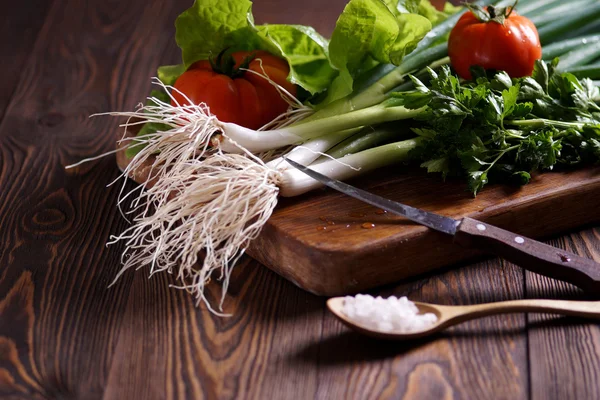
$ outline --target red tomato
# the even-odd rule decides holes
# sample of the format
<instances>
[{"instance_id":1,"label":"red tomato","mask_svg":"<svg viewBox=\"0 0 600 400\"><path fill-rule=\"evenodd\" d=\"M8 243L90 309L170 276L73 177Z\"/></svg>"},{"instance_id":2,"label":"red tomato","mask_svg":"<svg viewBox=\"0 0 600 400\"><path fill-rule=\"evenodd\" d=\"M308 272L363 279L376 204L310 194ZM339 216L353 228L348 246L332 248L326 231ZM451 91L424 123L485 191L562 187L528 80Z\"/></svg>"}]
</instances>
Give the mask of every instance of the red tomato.
<instances>
[{"instance_id":1,"label":"red tomato","mask_svg":"<svg viewBox=\"0 0 600 400\"><path fill-rule=\"evenodd\" d=\"M231 54L236 65L228 71L223 71L226 67L226 59L216 61L221 62L216 71L208 60L199 61L191 65L189 69L178 78L174 85L175 89L186 95L193 104L205 103L213 114L221 121L234 123L252 129L257 129L269 122L287 110L288 104L281 96L275 87L264 78L250 72L239 71L238 68L248 61L248 57L254 57L245 68L267 76L273 81L295 96L296 92L295 86L286 80L290 70L287 62L264 51L248 52L244 51ZM173 91L173 98L180 104L189 104L179 92ZM171 103L176 106L175 101Z\"/></svg>"},{"instance_id":2,"label":"red tomato","mask_svg":"<svg viewBox=\"0 0 600 400\"><path fill-rule=\"evenodd\" d=\"M482 21L471 11L466 12L459 20L450 33L448 44L448 51L452 66L463 79L471 79L470 67L478 65L486 69L504 70L511 76L515 78L531 75L536 60L541 58L542 51L538 33L534 24L527 18L519 15L513 10L507 9L508 16L502 24L493 19L495 12L491 6L486 9L491 14L492 20L488 21Z\"/></svg>"}]
</instances>

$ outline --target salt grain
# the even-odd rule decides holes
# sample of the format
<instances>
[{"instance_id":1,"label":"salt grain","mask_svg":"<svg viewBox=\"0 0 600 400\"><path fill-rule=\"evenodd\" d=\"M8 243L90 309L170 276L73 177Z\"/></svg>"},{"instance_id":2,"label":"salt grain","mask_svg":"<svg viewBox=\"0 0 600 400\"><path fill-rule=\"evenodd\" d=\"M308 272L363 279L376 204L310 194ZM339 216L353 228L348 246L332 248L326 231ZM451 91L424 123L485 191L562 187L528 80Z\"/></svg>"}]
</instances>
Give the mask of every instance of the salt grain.
<instances>
[{"instance_id":1,"label":"salt grain","mask_svg":"<svg viewBox=\"0 0 600 400\"><path fill-rule=\"evenodd\" d=\"M375 298L373 296L359 294L354 297L350 296L346 296L344 300L342 312L350 319L361 325L368 327L373 327L380 331L406 333L421 331L433 325L437 320L437 316L432 313L419 314L418 307L406 297L402 297L398 298L394 296L384 299L379 296Z\"/></svg>"}]
</instances>

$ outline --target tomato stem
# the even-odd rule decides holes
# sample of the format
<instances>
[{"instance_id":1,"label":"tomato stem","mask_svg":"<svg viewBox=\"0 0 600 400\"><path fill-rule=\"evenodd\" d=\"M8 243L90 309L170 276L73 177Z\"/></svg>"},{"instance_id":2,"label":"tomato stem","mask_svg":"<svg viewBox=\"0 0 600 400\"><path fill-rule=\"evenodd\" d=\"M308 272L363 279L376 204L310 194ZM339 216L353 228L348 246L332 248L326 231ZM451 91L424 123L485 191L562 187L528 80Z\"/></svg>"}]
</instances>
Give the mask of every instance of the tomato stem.
<instances>
[{"instance_id":1,"label":"tomato stem","mask_svg":"<svg viewBox=\"0 0 600 400\"><path fill-rule=\"evenodd\" d=\"M519 1L520 0L516 0L514 4L513 4L511 8L510 6L510 11L508 13L505 18L509 18L513 11L516 7Z\"/></svg>"},{"instance_id":2,"label":"tomato stem","mask_svg":"<svg viewBox=\"0 0 600 400\"><path fill-rule=\"evenodd\" d=\"M257 55L253 53L244 58L244 59L236 69L236 63L231 53L227 52L231 49L227 48L218 53L217 58L209 57L209 62L214 72L226 75L233 79L238 78L244 75L246 69L248 69L249 65Z\"/></svg>"},{"instance_id":3,"label":"tomato stem","mask_svg":"<svg viewBox=\"0 0 600 400\"><path fill-rule=\"evenodd\" d=\"M466 3L465 5L476 17L479 21L487 23L494 22L504 26L505 19L509 18L519 1L520 0L515 0L515 2L512 6L506 7L496 7L492 5L485 7L476 4L472 4Z\"/></svg>"}]
</instances>

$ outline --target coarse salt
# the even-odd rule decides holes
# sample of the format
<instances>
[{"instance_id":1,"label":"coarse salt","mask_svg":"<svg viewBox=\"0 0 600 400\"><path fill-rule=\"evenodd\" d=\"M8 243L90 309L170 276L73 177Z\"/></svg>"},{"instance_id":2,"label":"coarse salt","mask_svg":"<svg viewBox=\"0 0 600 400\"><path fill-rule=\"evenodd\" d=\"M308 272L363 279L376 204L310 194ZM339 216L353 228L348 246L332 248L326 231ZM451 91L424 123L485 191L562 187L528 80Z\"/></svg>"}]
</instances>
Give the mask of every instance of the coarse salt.
<instances>
[{"instance_id":1,"label":"coarse salt","mask_svg":"<svg viewBox=\"0 0 600 400\"><path fill-rule=\"evenodd\" d=\"M353 297L348 295L344 299L342 311L348 318L363 326L375 328L380 331L406 333L421 331L433 325L437 320L437 316L432 313L420 314L417 306L405 296L399 298L392 296L385 299L379 296L375 298L370 295L365 295L359 294Z\"/></svg>"}]
</instances>

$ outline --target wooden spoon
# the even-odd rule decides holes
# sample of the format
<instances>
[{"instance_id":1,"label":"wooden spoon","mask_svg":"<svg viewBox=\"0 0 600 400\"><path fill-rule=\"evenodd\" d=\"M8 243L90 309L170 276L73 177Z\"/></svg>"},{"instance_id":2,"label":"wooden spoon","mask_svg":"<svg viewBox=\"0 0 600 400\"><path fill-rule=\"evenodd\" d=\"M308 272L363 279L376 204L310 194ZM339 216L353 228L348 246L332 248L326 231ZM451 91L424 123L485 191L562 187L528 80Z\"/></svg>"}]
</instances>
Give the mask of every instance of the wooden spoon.
<instances>
[{"instance_id":1,"label":"wooden spoon","mask_svg":"<svg viewBox=\"0 0 600 400\"><path fill-rule=\"evenodd\" d=\"M438 317L437 322L423 330L406 333L390 331L392 332L379 331L374 327L362 325L352 320L343 313L344 297L337 297L328 299L327 304L330 311L342 322L353 330L375 338L401 340L421 338L440 331L449 327L469 320L497 314L523 312L548 313L589 318L600 318L600 301L535 300L519 300L460 306L445 306L418 302L414 302L421 314L432 313Z\"/></svg>"}]
</instances>

